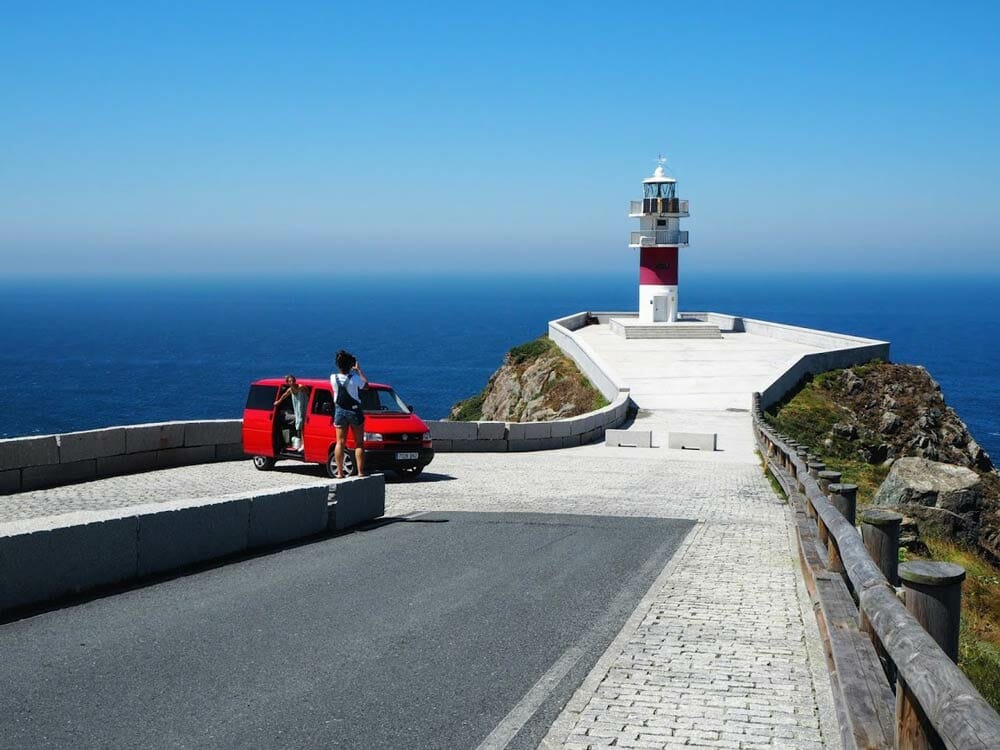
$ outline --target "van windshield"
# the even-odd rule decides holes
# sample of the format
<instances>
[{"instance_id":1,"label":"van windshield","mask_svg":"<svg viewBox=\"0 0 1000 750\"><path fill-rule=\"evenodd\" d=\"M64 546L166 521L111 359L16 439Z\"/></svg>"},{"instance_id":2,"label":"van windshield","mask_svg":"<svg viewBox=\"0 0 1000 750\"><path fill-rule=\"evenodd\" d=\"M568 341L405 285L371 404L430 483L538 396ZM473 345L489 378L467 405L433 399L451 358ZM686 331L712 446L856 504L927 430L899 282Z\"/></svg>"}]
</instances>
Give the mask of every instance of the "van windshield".
<instances>
[{"instance_id":1,"label":"van windshield","mask_svg":"<svg viewBox=\"0 0 1000 750\"><path fill-rule=\"evenodd\" d=\"M362 407L365 412L372 412L411 413L406 405L392 389L385 389L365 388L360 391Z\"/></svg>"}]
</instances>

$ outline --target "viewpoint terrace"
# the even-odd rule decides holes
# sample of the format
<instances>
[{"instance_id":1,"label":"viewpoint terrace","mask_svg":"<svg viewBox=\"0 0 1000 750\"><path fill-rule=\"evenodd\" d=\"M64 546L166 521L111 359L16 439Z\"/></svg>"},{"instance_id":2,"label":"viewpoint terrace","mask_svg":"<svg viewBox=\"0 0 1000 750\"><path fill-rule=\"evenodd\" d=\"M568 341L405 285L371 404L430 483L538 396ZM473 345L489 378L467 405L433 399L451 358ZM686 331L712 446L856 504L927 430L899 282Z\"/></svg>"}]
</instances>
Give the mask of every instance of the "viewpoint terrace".
<instances>
[{"instance_id":1,"label":"viewpoint terrace","mask_svg":"<svg viewBox=\"0 0 1000 750\"><path fill-rule=\"evenodd\" d=\"M770 489L754 447L750 410L753 391L774 401L805 374L889 354L888 344L725 316L700 314L720 325L720 339L628 339L615 334L608 324L611 314L580 314L550 323L550 334L582 367L611 400L627 394L638 410L625 429L653 431L653 449L613 448L597 443L558 450L492 453L441 453L432 470L459 480L392 484L386 494L386 514L395 515L434 510L505 511L684 518L698 523L549 732L544 747L677 747L832 747L838 744L829 680L816 627L797 562L789 507ZM248 461L185 466L16 494L4 499L1 531L26 523L58 523L60 517L81 524L92 513L263 488L317 483L316 473L288 471L272 474L255 472ZM678 430L718 433L717 452L668 450L666 433Z\"/></svg>"}]
</instances>

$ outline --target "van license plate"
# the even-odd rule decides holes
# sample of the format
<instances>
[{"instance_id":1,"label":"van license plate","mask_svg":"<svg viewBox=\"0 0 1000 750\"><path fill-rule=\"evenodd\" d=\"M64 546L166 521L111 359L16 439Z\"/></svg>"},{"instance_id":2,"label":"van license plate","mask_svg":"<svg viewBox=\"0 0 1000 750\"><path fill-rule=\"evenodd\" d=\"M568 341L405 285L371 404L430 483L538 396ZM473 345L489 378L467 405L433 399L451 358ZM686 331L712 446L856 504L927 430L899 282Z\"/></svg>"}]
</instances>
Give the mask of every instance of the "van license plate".
<instances>
[{"instance_id":1,"label":"van license plate","mask_svg":"<svg viewBox=\"0 0 1000 750\"><path fill-rule=\"evenodd\" d=\"M397 460L414 460L418 459L419 455L417 452L399 452L395 454Z\"/></svg>"}]
</instances>

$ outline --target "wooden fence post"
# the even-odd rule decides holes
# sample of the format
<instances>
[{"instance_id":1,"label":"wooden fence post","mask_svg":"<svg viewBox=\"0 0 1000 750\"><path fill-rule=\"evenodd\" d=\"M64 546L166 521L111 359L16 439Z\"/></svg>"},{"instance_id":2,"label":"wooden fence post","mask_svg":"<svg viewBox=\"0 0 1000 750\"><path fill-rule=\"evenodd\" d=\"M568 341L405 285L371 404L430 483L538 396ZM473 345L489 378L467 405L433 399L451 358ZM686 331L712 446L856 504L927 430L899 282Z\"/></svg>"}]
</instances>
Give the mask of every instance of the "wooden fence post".
<instances>
[{"instance_id":1,"label":"wooden fence post","mask_svg":"<svg viewBox=\"0 0 1000 750\"><path fill-rule=\"evenodd\" d=\"M906 608L952 660L957 662L959 639L961 586L966 574L961 566L944 562L916 561L899 565L899 576L904 586ZM896 700L896 747L901 748L914 748L920 750L932 750L943 746L936 732L901 676L897 679Z\"/></svg>"},{"instance_id":2,"label":"wooden fence post","mask_svg":"<svg viewBox=\"0 0 1000 750\"><path fill-rule=\"evenodd\" d=\"M866 508L861 515L861 526L862 538L866 549L892 587L899 586L898 566L899 544L899 533L902 516L895 512L878 508ZM865 610L861 609L859 626L871 639L890 685L895 685L897 681L897 672L895 666L874 631Z\"/></svg>"},{"instance_id":3,"label":"wooden fence post","mask_svg":"<svg viewBox=\"0 0 1000 750\"><path fill-rule=\"evenodd\" d=\"M903 517L895 512L877 508L868 508L861 513L862 537L867 550L883 574L892 586L899 586L898 565L900 527Z\"/></svg>"},{"instance_id":4,"label":"wooden fence post","mask_svg":"<svg viewBox=\"0 0 1000 750\"><path fill-rule=\"evenodd\" d=\"M812 461L807 463L808 473L814 480L818 478L819 472L825 470L825 466L824 462ZM827 541L827 531L825 526L818 520L819 534L821 540L825 545ZM804 485L800 490L806 495ZM807 498L807 504L811 505L811 501ZM819 518L817 513L817 519Z\"/></svg>"},{"instance_id":5,"label":"wooden fence post","mask_svg":"<svg viewBox=\"0 0 1000 750\"><path fill-rule=\"evenodd\" d=\"M820 488L825 494L829 495L832 490L829 489L831 485L839 483L842 476L841 472L830 470L823 470L817 474L817 482Z\"/></svg>"},{"instance_id":6,"label":"wooden fence post","mask_svg":"<svg viewBox=\"0 0 1000 750\"><path fill-rule=\"evenodd\" d=\"M926 561L915 561L901 564L897 570L905 591L905 605L914 617L935 640L952 661L957 662L958 655L961 595L961 587L966 575L964 568L954 563Z\"/></svg>"},{"instance_id":7,"label":"wooden fence post","mask_svg":"<svg viewBox=\"0 0 1000 750\"><path fill-rule=\"evenodd\" d=\"M825 489L828 491L831 503L852 526L855 526L857 485L842 483L838 482L829 483ZM836 474L839 481L840 476L840 472L823 472L823 474Z\"/></svg>"}]
</instances>

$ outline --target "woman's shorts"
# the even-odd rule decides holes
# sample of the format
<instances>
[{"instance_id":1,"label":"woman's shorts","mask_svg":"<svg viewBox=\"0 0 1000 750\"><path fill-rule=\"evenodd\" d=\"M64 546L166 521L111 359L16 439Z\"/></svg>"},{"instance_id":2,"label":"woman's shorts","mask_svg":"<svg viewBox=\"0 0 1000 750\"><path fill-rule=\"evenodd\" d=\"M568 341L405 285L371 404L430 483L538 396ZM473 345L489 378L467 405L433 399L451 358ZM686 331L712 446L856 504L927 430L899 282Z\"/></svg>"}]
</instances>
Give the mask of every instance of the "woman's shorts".
<instances>
[{"instance_id":1,"label":"woman's shorts","mask_svg":"<svg viewBox=\"0 0 1000 750\"><path fill-rule=\"evenodd\" d=\"M352 425L363 426L364 422L364 416L362 412L348 409L344 409L338 406L335 409L333 420L334 426L348 426Z\"/></svg>"}]
</instances>

